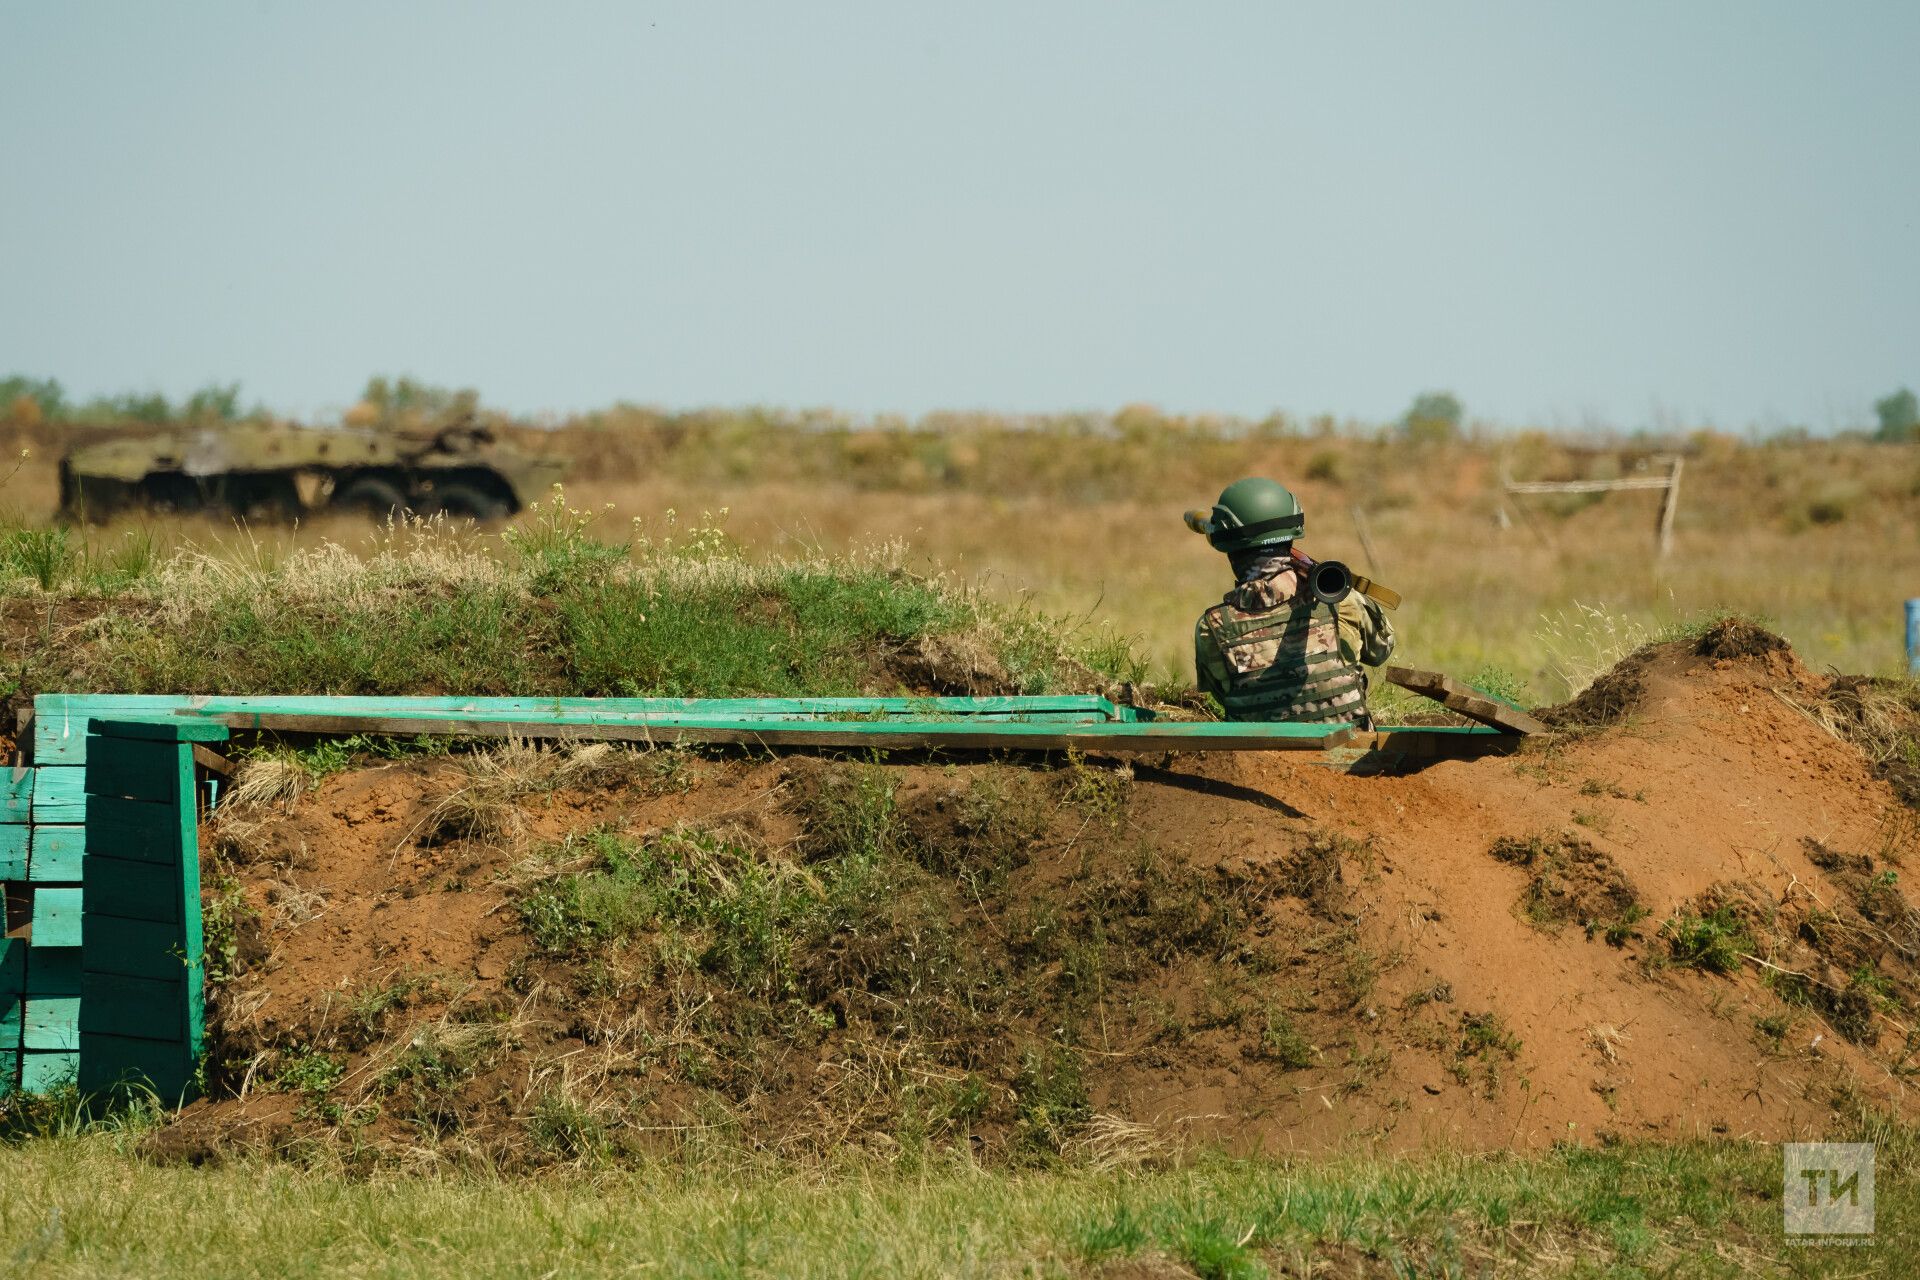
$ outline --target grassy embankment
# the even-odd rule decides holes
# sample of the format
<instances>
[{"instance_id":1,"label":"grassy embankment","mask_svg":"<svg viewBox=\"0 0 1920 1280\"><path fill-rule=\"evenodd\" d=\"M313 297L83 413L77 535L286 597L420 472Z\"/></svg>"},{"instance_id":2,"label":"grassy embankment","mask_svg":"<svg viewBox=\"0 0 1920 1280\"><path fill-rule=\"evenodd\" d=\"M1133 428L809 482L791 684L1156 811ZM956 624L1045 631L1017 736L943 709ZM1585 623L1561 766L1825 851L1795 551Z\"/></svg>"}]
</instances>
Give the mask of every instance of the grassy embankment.
<instances>
[{"instance_id":1,"label":"grassy embankment","mask_svg":"<svg viewBox=\"0 0 1920 1280\"><path fill-rule=\"evenodd\" d=\"M1156 679L1189 679L1192 618L1225 587L1222 561L1178 522L1181 508L1205 504L1227 480L1254 472L1295 485L1309 510L1309 550L1371 569L1409 598L1397 617L1405 660L1469 675L1496 668L1530 701L1559 701L1625 642L1702 612L1733 611L1767 618L1813 667L1891 675L1900 665L1899 602L1920 584L1920 447L1848 440L1745 443L1706 433L1672 443L1687 455L1673 557L1661 564L1651 558L1658 495L1643 493L1508 499L1498 491L1501 467L1524 479L1631 472L1636 452L1587 458L1542 433L1425 443L1351 424L1225 423L1129 411L1112 418L1001 419L982 415L932 415L920 422L854 427L832 416L718 412L671 415L624 407L515 437L577 460L570 497L614 520L729 507L727 527L753 558L810 557L898 539L907 567L953 566L990 595L1135 635ZM0 433L0 445L35 453L4 495L22 514L42 520L55 503L51 461L86 429L43 425ZM103 555L113 548L233 543L229 523L170 517L94 535ZM255 530L250 537L277 559L324 538L356 545L361 528L325 519L301 531ZM1362 520L1373 541L1371 558L1358 537Z\"/></svg>"},{"instance_id":2,"label":"grassy embankment","mask_svg":"<svg viewBox=\"0 0 1920 1280\"><path fill-rule=\"evenodd\" d=\"M874 548L854 556L746 560L718 530L703 526L660 536L594 536L592 518L558 500L498 537L437 524L391 528L351 552L335 543L229 545L222 555L28 527L0 532L0 596L7 627L0 696L41 692L715 696L882 693L902 689L1036 693L1091 689L1138 674L1124 639L1068 630L1036 612L991 600L949 577L919 578L901 567L897 548Z\"/></svg>"}]
</instances>

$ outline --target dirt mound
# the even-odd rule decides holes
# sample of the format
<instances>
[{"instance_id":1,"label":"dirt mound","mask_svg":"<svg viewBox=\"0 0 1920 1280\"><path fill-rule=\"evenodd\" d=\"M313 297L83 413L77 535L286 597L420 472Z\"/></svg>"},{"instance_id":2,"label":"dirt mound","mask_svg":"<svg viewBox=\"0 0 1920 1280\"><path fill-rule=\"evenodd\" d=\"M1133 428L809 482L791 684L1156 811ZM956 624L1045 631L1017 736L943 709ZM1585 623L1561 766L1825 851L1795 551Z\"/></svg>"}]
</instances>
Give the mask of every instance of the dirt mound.
<instances>
[{"instance_id":1,"label":"dirt mound","mask_svg":"<svg viewBox=\"0 0 1920 1280\"><path fill-rule=\"evenodd\" d=\"M1908 1113L1920 994L1920 922L1901 885L1917 822L1862 752L1815 722L1834 689L1759 632L1636 653L1574 722L1612 727L1537 740L1513 757L1436 764L1410 776L1356 776L1289 755L1183 756L1158 767L968 761L902 764L595 748L407 758L336 775L289 805L229 809L207 831L209 919L220 923L209 1094L154 1141L168 1153L200 1159L238 1145L365 1162L457 1159L509 1167L686 1148L824 1153L851 1143L894 1154L965 1143L990 1160L1151 1161L1203 1142L1241 1150L1321 1149L1348 1143L1483 1148L1714 1132L1778 1139L1828 1130L1837 1088Z\"/></svg>"}]
</instances>

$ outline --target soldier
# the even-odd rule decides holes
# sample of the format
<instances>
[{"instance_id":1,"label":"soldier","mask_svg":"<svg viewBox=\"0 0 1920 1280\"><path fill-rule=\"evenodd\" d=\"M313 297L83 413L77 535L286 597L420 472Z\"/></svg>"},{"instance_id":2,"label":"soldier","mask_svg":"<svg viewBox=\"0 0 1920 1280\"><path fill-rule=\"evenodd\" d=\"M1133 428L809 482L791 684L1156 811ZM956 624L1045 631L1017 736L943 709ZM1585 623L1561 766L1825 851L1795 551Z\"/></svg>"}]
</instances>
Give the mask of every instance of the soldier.
<instances>
[{"instance_id":1,"label":"soldier","mask_svg":"<svg viewBox=\"0 0 1920 1280\"><path fill-rule=\"evenodd\" d=\"M1336 723L1372 727L1366 706L1367 678L1360 664L1379 666L1394 648L1394 633L1378 603L1355 590L1334 606L1317 601L1307 589L1306 576L1292 554L1292 543L1304 530L1304 516L1293 493L1269 479L1246 478L1227 487L1209 513L1190 513L1188 523L1228 556L1237 585L1199 619L1195 634L1195 659L1200 688L1218 699L1228 720Z\"/></svg>"}]
</instances>

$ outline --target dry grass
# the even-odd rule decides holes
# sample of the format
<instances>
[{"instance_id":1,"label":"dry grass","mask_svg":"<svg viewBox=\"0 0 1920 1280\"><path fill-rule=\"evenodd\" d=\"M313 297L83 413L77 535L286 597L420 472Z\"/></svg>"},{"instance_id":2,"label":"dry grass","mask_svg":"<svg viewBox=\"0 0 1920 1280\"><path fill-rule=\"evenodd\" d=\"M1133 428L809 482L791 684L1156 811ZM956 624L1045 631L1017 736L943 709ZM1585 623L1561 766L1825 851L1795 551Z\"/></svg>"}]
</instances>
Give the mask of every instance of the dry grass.
<instances>
[{"instance_id":1,"label":"dry grass","mask_svg":"<svg viewBox=\"0 0 1920 1280\"><path fill-rule=\"evenodd\" d=\"M512 740L502 745L456 757L457 783L428 813L421 826L435 838L514 842L522 835L525 825L523 802L534 795L550 795L569 789L603 785L636 775L645 765L639 752L612 743L600 742L558 746Z\"/></svg>"},{"instance_id":2,"label":"dry grass","mask_svg":"<svg viewBox=\"0 0 1920 1280\"><path fill-rule=\"evenodd\" d=\"M242 763L229 796L229 806L240 810L273 808L289 812L300 796L313 787L312 774L289 754L277 753L253 758Z\"/></svg>"}]
</instances>

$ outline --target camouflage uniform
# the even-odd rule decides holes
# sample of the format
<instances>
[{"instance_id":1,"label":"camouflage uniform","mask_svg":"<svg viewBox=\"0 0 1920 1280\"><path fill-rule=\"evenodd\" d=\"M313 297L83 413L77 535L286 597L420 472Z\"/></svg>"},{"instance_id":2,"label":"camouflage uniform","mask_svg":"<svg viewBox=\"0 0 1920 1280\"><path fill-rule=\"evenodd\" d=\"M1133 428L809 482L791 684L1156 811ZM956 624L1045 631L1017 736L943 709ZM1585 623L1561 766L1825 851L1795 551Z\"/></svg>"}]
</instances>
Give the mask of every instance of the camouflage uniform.
<instances>
[{"instance_id":1,"label":"camouflage uniform","mask_svg":"<svg viewBox=\"0 0 1920 1280\"><path fill-rule=\"evenodd\" d=\"M1195 635L1195 658L1199 687L1219 700L1229 720L1283 721L1369 724L1366 707L1367 679L1359 664L1378 665L1386 661L1394 647L1393 629L1377 603L1355 591L1334 607L1313 601L1299 572L1283 563L1276 571L1248 578L1199 618Z\"/></svg>"}]
</instances>

